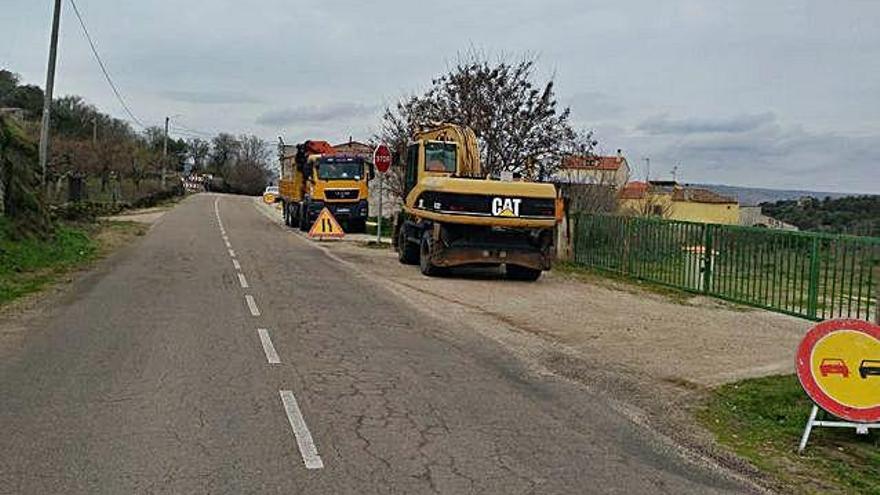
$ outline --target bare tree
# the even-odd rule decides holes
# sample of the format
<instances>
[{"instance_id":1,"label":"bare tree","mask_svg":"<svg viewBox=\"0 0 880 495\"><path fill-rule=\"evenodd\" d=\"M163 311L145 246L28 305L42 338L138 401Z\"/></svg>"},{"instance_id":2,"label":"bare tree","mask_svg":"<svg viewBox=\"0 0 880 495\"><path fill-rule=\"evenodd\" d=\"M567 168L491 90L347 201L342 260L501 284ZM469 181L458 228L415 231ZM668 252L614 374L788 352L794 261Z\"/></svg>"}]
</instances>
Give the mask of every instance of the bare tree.
<instances>
[{"instance_id":1,"label":"bare tree","mask_svg":"<svg viewBox=\"0 0 880 495\"><path fill-rule=\"evenodd\" d=\"M613 175L600 173L591 176L588 182L580 180L573 173L558 173L554 178L564 206L564 219L557 232L557 254L560 259L572 259L575 234L579 228L579 222L582 214L608 214L616 212L618 208L618 198L617 181ZM567 143L563 151L563 165L588 168L595 165L598 159L595 153L595 148L598 143L594 138L592 131L582 131Z\"/></svg>"},{"instance_id":2,"label":"bare tree","mask_svg":"<svg viewBox=\"0 0 880 495\"><path fill-rule=\"evenodd\" d=\"M591 175L589 181L578 180L572 173L559 173L554 176L554 180L560 188L565 204L567 217L570 213L611 213L617 211L617 190L619 177L612 174L599 173ZM598 143L594 138L592 131L583 131L576 134L573 139L564 144L562 161L571 166L576 166L588 169L596 164L598 158L595 153L595 148ZM628 178L623 180L624 184Z\"/></svg>"},{"instance_id":3,"label":"bare tree","mask_svg":"<svg viewBox=\"0 0 880 495\"><path fill-rule=\"evenodd\" d=\"M243 194L256 195L260 194L268 183L270 175L269 164L272 157L272 150L265 141L255 136L242 135L237 140L238 144L234 162L227 166L225 177L227 183L232 190Z\"/></svg>"},{"instance_id":4,"label":"bare tree","mask_svg":"<svg viewBox=\"0 0 880 495\"><path fill-rule=\"evenodd\" d=\"M210 144L208 141L198 138L193 138L187 141L187 153L193 162L193 170L198 171L203 170L210 152Z\"/></svg>"},{"instance_id":5,"label":"bare tree","mask_svg":"<svg viewBox=\"0 0 880 495\"><path fill-rule=\"evenodd\" d=\"M222 175L226 167L236 158L239 145L238 139L233 135L225 133L220 133L212 139L211 151L209 155L208 162L210 170L214 173Z\"/></svg>"},{"instance_id":6,"label":"bare tree","mask_svg":"<svg viewBox=\"0 0 880 495\"><path fill-rule=\"evenodd\" d=\"M433 80L431 88L423 95L404 98L392 108L387 108L383 116L383 125L378 139L388 143L402 156L406 142L415 132L435 122L449 122L471 127L478 138L483 170L488 175L497 175L502 171L510 171L534 180L544 180L550 177L558 166L565 146L577 136L569 124L569 108L557 108L552 80L542 83L535 83L535 61L532 57L513 62L503 58L495 63L488 62L481 54L471 53L462 58L449 72ZM392 187L400 187L400 174Z\"/></svg>"},{"instance_id":7,"label":"bare tree","mask_svg":"<svg viewBox=\"0 0 880 495\"><path fill-rule=\"evenodd\" d=\"M429 123L428 110L429 103L424 99L415 96L411 96L398 102L394 110L386 108L383 115L381 131L379 135L374 137L374 141L386 144L392 150L394 166L387 172L384 186L389 195L402 200L405 187L405 169L401 166L407 144L411 140L413 135Z\"/></svg>"}]
</instances>

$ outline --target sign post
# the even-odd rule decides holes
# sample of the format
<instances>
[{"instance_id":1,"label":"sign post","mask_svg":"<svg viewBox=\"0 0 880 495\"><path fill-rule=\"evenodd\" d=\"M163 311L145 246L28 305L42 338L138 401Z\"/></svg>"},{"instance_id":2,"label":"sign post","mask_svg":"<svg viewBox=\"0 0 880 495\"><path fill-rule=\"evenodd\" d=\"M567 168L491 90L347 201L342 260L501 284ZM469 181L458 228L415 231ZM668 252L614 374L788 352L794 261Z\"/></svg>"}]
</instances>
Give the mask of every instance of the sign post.
<instances>
[{"instance_id":1,"label":"sign post","mask_svg":"<svg viewBox=\"0 0 880 495\"><path fill-rule=\"evenodd\" d=\"M380 173L379 178L379 184L378 189L379 195L377 219L377 243L381 243L382 222L383 214L383 177L390 167L392 159L390 150L386 144L381 144L376 147L373 156L373 162Z\"/></svg>"},{"instance_id":2,"label":"sign post","mask_svg":"<svg viewBox=\"0 0 880 495\"><path fill-rule=\"evenodd\" d=\"M383 178L384 174L379 174L379 183L378 190L379 194L378 201L377 228L377 237L376 242L381 243L382 218L383 200Z\"/></svg>"},{"instance_id":3,"label":"sign post","mask_svg":"<svg viewBox=\"0 0 880 495\"><path fill-rule=\"evenodd\" d=\"M833 320L820 323L807 332L798 348L796 359L797 374L802 387L814 403L799 445L798 453L804 451L813 427L853 427L857 434L867 434L870 429L880 429L880 326L862 320ZM843 421L825 421L816 419L820 407Z\"/></svg>"}]
</instances>

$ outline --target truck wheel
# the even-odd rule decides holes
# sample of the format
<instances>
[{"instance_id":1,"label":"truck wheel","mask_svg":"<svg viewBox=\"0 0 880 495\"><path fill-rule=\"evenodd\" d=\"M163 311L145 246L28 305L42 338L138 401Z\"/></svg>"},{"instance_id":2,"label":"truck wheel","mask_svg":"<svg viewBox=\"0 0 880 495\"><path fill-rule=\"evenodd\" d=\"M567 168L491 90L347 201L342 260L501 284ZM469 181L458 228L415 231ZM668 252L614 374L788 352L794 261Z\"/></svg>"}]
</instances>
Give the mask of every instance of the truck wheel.
<instances>
[{"instance_id":1,"label":"truck wheel","mask_svg":"<svg viewBox=\"0 0 880 495\"><path fill-rule=\"evenodd\" d=\"M304 232L307 232L309 229L307 223L308 222L307 215L307 209L304 204L300 204L298 211L299 229Z\"/></svg>"},{"instance_id":2,"label":"truck wheel","mask_svg":"<svg viewBox=\"0 0 880 495\"><path fill-rule=\"evenodd\" d=\"M439 276L444 274L448 271L445 268L434 265L430 260L430 255L433 243L430 230L426 230L423 234L421 240L419 252L419 260L420 270L423 275L430 276Z\"/></svg>"},{"instance_id":3,"label":"truck wheel","mask_svg":"<svg viewBox=\"0 0 880 495\"><path fill-rule=\"evenodd\" d=\"M507 278L512 280L529 281L536 281L541 276L542 270L515 265L507 264L505 268Z\"/></svg>"},{"instance_id":4,"label":"truck wheel","mask_svg":"<svg viewBox=\"0 0 880 495\"><path fill-rule=\"evenodd\" d=\"M419 246L415 243L411 242L407 239L405 226L401 226L398 233L397 250L400 263L408 265L415 265L420 263L420 255Z\"/></svg>"},{"instance_id":5,"label":"truck wheel","mask_svg":"<svg viewBox=\"0 0 880 495\"><path fill-rule=\"evenodd\" d=\"M357 220L353 220L349 221L348 227L349 227L351 233L366 233L366 219L359 219Z\"/></svg>"}]
</instances>

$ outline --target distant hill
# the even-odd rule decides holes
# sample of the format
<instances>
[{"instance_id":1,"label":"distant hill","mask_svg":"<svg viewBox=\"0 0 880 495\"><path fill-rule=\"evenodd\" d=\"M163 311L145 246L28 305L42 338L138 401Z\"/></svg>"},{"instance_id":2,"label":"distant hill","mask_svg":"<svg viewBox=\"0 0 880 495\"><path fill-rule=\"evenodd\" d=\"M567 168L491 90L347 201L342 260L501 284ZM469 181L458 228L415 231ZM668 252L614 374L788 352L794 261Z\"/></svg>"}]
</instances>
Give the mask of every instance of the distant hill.
<instances>
[{"instance_id":1,"label":"distant hill","mask_svg":"<svg viewBox=\"0 0 880 495\"><path fill-rule=\"evenodd\" d=\"M837 193L802 190L783 190L764 188L757 188L733 186L713 184L693 184L696 186L709 189L720 194L736 198L743 205L758 205L762 203L766 203L789 200L795 200L804 197L810 197L821 199L828 197L832 199L837 199L852 196L858 196L858 194Z\"/></svg>"},{"instance_id":2,"label":"distant hill","mask_svg":"<svg viewBox=\"0 0 880 495\"><path fill-rule=\"evenodd\" d=\"M851 196L835 199L825 199L785 200L763 204L761 208L764 214L791 224L795 225L802 230L866 236L880 236L880 196L876 195L872 196Z\"/></svg>"}]
</instances>

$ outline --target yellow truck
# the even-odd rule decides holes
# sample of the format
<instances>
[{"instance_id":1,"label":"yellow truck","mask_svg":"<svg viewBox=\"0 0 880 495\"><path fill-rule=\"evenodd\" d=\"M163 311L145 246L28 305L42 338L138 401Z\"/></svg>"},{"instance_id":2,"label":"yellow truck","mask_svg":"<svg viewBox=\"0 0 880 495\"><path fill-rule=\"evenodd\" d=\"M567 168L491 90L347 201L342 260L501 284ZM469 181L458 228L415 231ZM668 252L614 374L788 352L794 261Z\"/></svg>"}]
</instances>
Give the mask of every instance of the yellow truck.
<instances>
[{"instance_id":1,"label":"yellow truck","mask_svg":"<svg viewBox=\"0 0 880 495\"><path fill-rule=\"evenodd\" d=\"M365 232L368 213L368 181L373 174L372 165L362 154L339 153L327 141L306 141L296 145L287 145L280 143L281 178L279 182L279 193L285 224L305 231L309 230L319 214L326 207L343 225L346 232Z\"/></svg>"},{"instance_id":2,"label":"yellow truck","mask_svg":"<svg viewBox=\"0 0 880 495\"><path fill-rule=\"evenodd\" d=\"M561 217L561 204L553 184L491 179L485 177L481 169L475 134L471 129L451 124L441 124L415 135L405 152L404 208L396 221L393 241L401 264L419 264L422 273L431 276L443 273L450 267L475 264L490 265L504 265L506 275L509 279L535 281L551 266L555 227Z\"/></svg>"}]
</instances>

